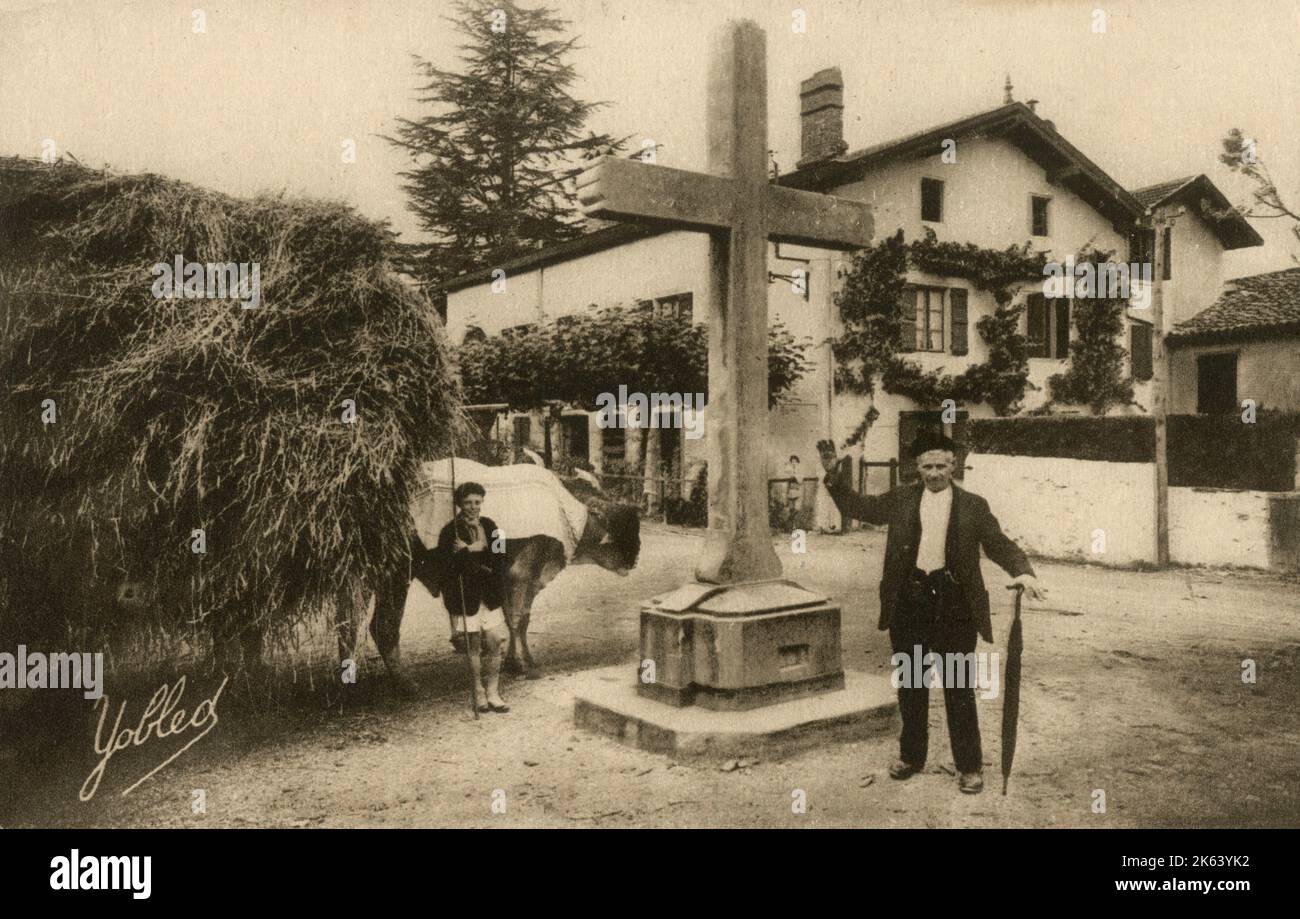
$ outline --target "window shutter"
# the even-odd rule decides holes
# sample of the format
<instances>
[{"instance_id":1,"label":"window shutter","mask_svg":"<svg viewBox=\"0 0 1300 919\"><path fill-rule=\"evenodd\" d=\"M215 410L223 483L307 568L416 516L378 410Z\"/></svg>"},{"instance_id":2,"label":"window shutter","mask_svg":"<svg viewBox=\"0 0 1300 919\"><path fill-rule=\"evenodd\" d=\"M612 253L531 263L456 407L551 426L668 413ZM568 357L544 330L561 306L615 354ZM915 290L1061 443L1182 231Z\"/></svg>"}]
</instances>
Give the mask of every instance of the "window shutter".
<instances>
[{"instance_id":1,"label":"window shutter","mask_svg":"<svg viewBox=\"0 0 1300 919\"><path fill-rule=\"evenodd\" d=\"M1131 323L1131 344L1130 348L1131 368L1131 374L1134 380L1141 381L1151 380L1153 373L1152 334L1152 327L1144 323Z\"/></svg>"},{"instance_id":2,"label":"window shutter","mask_svg":"<svg viewBox=\"0 0 1300 919\"><path fill-rule=\"evenodd\" d=\"M968 321L967 298L968 292L964 289L952 289L950 293L951 315L951 354L956 355L964 355L968 353Z\"/></svg>"},{"instance_id":3,"label":"window shutter","mask_svg":"<svg viewBox=\"0 0 1300 919\"><path fill-rule=\"evenodd\" d=\"M1163 238L1162 242L1163 250L1163 280L1172 280L1172 228L1167 226L1163 229Z\"/></svg>"},{"instance_id":4,"label":"window shutter","mask_svg":"<svg viewBox=\"0 0 1300 919\"><path fill-rule=\"evenodd\" d=\"M1041 292L1028 295L1027 302L1027 357L1047 357L1047 313L1045 299Z\"/></svg>"},{"instance_id":5,"label":"window shutter","mask_svg":"<svg viewBox=\"0 0 1300 919\"><path fill-rule=\"evenodd\" d=\"M911 352L916 350L917 306L917 292L915 287L905 286L901 295L899 311L901 336L901 351Z\"/></svg>"},{"instance_id":6,"label":"window shutter","mask_svg":"<svg viewBox=\"0 0 1300 919\"><path fill-rule=\"evenodd\" d=\"M1054 301L1055 319L1055 343L1054 352L1050 355L1059 359L1069 357L1070 309L1070 299L1058 299Z\"/></svg>"}]
</instances>

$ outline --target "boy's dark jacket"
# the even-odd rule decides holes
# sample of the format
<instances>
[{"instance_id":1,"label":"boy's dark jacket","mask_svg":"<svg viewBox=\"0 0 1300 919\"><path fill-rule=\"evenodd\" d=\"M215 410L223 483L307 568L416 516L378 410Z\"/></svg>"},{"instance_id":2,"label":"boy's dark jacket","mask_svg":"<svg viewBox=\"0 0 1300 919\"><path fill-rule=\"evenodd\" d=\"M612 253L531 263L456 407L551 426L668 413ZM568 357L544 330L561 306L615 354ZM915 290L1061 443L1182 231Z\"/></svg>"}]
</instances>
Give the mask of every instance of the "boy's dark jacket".
<instances>
[{"instance_id":1,"label":"boy's dark jacket","mask_svg":"<svg viewBox=\"0 0 1300 919\"><path fill-rule=\"evenodd\" d=\"M458 516L441 530L434 554L436 559L438 589L450 614L460 615L460 596L463 587L465 613L470 616L477 614L481 606L490 610L502 607L506 553L492 551L498 526L489 518L481 515L479 519L488 547L485 551L472 553L464 549L457 551L454 547L458 525L460 541L467 543L471 541L470 531Z\"/></svg>"},{"instance_id":2,"label":"boy's dark jacket","mask_svg":"<svg viewBox=\"0 0 1300 919\"><path fill-rule=\"evenodd\" d=\"M889 527L881 583L879 630L888 630L897 603L900 589L914 570L919 547L921 483L899 486L884 494L871 496L859 495L849 487L849 463L842 460L837 471L826 476L825 485L840 512L846 517ZM1003 534L985 499L953 485L952 506L946 538L946 555L948 567L959 584L980 636L993 642L988 598L979 564L981 545L988 557L1013 576L1035 573L1023 551Z\"/></svg>"}]
</instances>

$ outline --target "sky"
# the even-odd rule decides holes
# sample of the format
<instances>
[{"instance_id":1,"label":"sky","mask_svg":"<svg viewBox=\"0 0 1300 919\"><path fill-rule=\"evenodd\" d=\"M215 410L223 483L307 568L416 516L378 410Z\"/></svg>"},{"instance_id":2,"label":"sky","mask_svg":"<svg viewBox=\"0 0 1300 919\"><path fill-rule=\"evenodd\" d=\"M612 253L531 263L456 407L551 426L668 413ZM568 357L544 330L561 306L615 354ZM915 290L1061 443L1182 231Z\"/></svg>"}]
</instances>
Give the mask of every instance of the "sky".
<instances>
[{"instance_id":1,"label":"sky","mask_svg":"<svg viewBox=\"0 0 1300 919\"><path fill-rule=\"evenodd\" d=\"M579 74L575 96L609 103L589 122L592 129L658 143L660 164L703 170L706 57L712 30L728 18L751 18L767 31L769 140L784 171L798 159L798 82L826 66L840 66L845 80L845 136L852 150L998 106L1009 73L1017 100L1039 99L1038 113L1126 188L1204 172L1236 203L1249 201L1250 184L1218 163L1221 137L1234 126L1251 136L1293 210L1300 208L1300 0L1178 0L1031 2L944 0L549 0L582 41L571 59ZM388 220L409 239L420 238L397 174L408 160L380 136L395 131L396 117L420 114L413 54L454 70L459 38L444 19L450 4L436 0L206 0L0 0L0 155L39 155L48 140L88 165L159 173L238 195L276 190L344 200L369 217ZM1267 245L1226 255L1228 277L1293 266L1300 247L1283 220L1255 221ZM343 144L355 142L356 162L344 162ZM804 32L795 32L796 11L803 11ZM195 33L196 9L202 13L204 31Z\"/></svg>"}]
</instances>

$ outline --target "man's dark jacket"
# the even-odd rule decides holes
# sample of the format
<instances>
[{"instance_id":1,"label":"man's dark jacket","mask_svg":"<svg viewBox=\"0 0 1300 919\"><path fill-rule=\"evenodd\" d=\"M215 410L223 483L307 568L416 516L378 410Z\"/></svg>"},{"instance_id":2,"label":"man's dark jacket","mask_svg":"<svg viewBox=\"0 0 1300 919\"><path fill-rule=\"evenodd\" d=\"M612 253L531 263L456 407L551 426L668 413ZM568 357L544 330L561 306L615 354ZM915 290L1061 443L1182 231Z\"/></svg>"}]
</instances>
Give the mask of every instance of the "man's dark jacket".
<instances>
[{"instance_id":1,"label":"man's dark jacket","mask_svg":"<svg viewBox=\"0 0 1300 919\"><path fill-rule=\"evenodd\" d=\"M498 526L489 518L480 515L478 520L489 548L481 552L455 549L455 540L459 537L462 542L469 543L471 538L469 528L458 516L441 530L433 556L437 571L436 580L446 608L453 615L461 615L460 593L463 589L465 615L476 615L481 606L490 610L502 607L506 556L505 552L493 552L494 533L498 532Z\"/></svg>"},{"instance_id":2,"label":"man's dark jacket","mask_svg":"<svg viewBox=\"0 0 1300 919\"><path fill-rule=\"evenodd\" d=\"M859 495L849 487L849 463L842 461L837 472L826 476L825 485L840 512L846 517L889 527L880 590L879 630L888 630L901 588L915 569L920 533L920 502L924 485L919 483L897 487L881 495ZM1001 530L985 499L953 485L953 498L946 539L947 566L959 584L980 636L993 642L988 598L979 564L981 545L988 557L1013 576L1034 573L1026 556Z\"/></svg>"}]
</instances>

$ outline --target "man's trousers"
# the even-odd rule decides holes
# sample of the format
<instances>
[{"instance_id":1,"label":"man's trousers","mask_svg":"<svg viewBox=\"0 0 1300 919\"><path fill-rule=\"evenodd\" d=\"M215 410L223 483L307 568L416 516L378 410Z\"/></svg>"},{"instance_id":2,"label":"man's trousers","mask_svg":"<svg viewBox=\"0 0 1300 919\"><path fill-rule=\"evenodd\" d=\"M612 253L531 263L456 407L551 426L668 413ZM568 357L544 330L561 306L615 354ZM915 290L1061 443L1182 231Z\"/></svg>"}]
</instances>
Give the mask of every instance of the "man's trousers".
<instances>
[{"instance_id":1,"label":"man's trousers","mask_svg":"<svg viewBox=\"0 0 1300 919\"><path fill-rule=\"evenodd\" d=\"M942 571L924 575L918 571L912 581L903 588L890 628L891 650L908 655L908 675L918 672L911 660L919 653L922 663L930 652L939 656L938 667L944 668L943 654L972 654L977 644L976 626L959 595L959 587ZM946 686L943 690L949 736L956 769L962 773L982 771L982 754L972 674L969 669L964 669L964 689ZM899 707L903 725L900 740L900 759L916 767L924 766L928 750L928 721L929 703L926 674L932 668L923 668L921 685L901 685L898 690Z\"/></svg>"}]
</instances>

